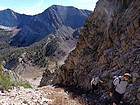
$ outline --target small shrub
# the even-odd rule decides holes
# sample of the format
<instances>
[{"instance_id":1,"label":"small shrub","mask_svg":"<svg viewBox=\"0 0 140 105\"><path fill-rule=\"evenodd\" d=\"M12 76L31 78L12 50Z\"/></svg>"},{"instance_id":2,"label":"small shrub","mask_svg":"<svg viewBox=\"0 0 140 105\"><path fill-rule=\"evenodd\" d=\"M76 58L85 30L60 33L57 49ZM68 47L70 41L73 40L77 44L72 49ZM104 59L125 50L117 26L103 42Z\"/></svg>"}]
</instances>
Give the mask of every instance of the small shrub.
<instances>
[{"instance_id":1,"label":"small shrub","mask_svg":"<svg viewBox=\"0 0 140 105\"><path fill-rule=\"evenodd\" d=\"M23 81L19 81L14 83L16 87L17 86L23 86L25 88L32 88L32 86L27 82Z\"/></svg>"}]
</instances>

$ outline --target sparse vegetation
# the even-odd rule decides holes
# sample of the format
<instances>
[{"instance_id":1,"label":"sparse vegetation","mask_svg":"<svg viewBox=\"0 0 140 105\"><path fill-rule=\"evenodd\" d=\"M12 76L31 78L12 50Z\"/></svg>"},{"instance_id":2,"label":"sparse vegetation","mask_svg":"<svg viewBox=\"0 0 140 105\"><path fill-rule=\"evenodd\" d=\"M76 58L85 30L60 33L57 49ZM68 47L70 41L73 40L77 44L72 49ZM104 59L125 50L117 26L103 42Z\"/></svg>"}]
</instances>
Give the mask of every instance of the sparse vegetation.
<instances>
[{"instance_id":1,"label":"sparse vegetation","mask_svg":"<svg viewBox=\"0 0 140 105\"><path fill-rule=\"evenodd\" d=\"M2 70L2 66L0 63L0 83L3 89L6 90L11 89L13 85L16 86L23 86L25 88L32 88L32 86L26 81L20 80L20 79L17 81L11 81L11 79L9 75L8 71L4 71Z\"/></svg>"},{"instance_id":2,"label":"sparse vegetation","mask_svg":"<svg viewBox=\"0 0 140 105\"><path fill-rule=\"evenodd\" d=\"M19 82L15 81L14 84L16 86L23 86L25 88L32 88L32 87L29 83L25 81L21 81Z\"/></svg>"},{"instance_id":3,"label":"sparse vegetation","mask_svg":"<svg viewBox=\"0 0 140 105\"><path fill-rule=\"evenodd\" d=\"M39 66L44 67L46 65L45 54L45 47L44 47L47 41L47 37L42 40L41 41L34 44L30 46L26 47L19 47L11 46L9 45L10 39L10 35L11 37L13 33L10 31L11 32L1 29L0 30L0 37L3 37L0 40L0 53L1 53L0 57L0 61L6 61L6 62L13 59L18 59L16 58L21 57L21 56L25 51L27 54L27 59L31 60L32 62L33 63Z\"/></svg>"},{"instance_id":4,"label":"sparse vegetation","mask_svg":"<svg viewBox=\"0 0 140 105\"><path fill-rule=\"evenodd\" d=\"M3 65L0 65L0 81L1 85L3 88L3 89L7 90L11 88L12 87L12 83L9 75L8 76L8 72L3 72L1 66Z\"/></svg>"}]
</instances>

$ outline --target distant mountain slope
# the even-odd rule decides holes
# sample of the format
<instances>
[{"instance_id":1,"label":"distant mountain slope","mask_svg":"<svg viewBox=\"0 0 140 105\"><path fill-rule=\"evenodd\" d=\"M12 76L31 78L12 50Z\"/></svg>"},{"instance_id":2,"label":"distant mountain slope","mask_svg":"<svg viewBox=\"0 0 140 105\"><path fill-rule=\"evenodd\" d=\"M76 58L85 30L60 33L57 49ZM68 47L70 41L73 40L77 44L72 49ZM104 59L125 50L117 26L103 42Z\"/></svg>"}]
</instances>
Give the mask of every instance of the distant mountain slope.
<instances>
[{"instance_id":1,"label":"distant mountain slope","mask_svg":"<svg viewBox=\"0 0 140 105\"><path fill-rule=\"evenodd\" d=\"M77 41L77 40L79 33L79 29L83 24L88 15L92 12L91 11L85 10L80 10L71 6L65 7L66 6L53 5L47 9L42 13L35 15L31 16L17 13L9 9L4 10L0 12L0 29L1 27L0 34L1 40L0 53L1 53L0 58L1 61L6 61L6 67L13 69L13 67L15 68L19 63L18 61L22 54L25 53L25 57L22 57L26 63L30 61L34 64L43 67L47 65L47 68L53 70L57 69L55 67L60 65L63 63L67 56L69 52L75 48Z\"/></svg>"},{"instance_id":2,"label":"distant mountain slope","mask_svg":"<svg viewBox=\"0 0 140 105\"><path fill-rule=\"evenodd\" d=\"M9 45L10 47L9 43L12 37L18 33L19 29L14 28L16 27L11 28L2 26L0 26L0 50L7 48Z\"/></svg>"},{"instance_id":3,"label":"distant mountain slope","mask_svg":"<svg viewBox=\"0 0 140 105\"><path fill-rule=\"evenodd\" d=\"M53 32L63 25L64 26L68 26L74 29L78 28L82 26L84 22L87 17L91 12L92 11L84 10L80 10L76 8L71 6L65 7L66 6L53 5L47 9L42 13L32 16L21 14L15 12L9 9L8 9L1 11L0 12L0 25L5 26L12 27L16 27L21 29L18 34L13 37L10 43L13 46L20 46L18 47L24 46L28 46L42 39L47 35Z\"/></svg>"},{"instance_id":4,"label":"distant mountain slope","mask_svg":"<svg viewBox=\"0 0 140 105\"><path fill-rule=\"evenodd\" d=\"M7 10L0 11L0 25L8 27L15 27L16 26L20 28L27 24L31 21L32 17L32 16L21 14L17 13L10 9L5 9Z\"/></svg>"}]
</instances>

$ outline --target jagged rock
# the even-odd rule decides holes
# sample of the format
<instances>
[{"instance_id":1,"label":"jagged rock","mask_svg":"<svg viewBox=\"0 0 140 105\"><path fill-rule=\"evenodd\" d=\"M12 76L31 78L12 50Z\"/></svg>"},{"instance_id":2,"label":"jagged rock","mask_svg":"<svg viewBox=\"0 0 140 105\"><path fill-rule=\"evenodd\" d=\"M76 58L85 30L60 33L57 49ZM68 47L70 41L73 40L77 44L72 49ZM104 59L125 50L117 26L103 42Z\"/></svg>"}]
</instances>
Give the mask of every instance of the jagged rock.
<instances>
[{"instance_id":1,"label":"jagged rock","mask_svg":"<svg viewBox=\"0 0 140 105\"><path fill-rule=\"evenodd\" d=\"M140 2L139 0L99 0L96 7L94 11L88 18L85 22L84 26L80 32L80 36L78 40L76 48L70 53L65 63L59 70L55 72L57 77L57 81L52 81L52 84L59 83L65 85L79 86L84 90L90 90L90 78L94 75L100 76L101 75L104 80L104 84L103 86L104 90L109 90L111 81L114 75L122 75L126 72L132 73L134 75L132 85L128 87L128 90L125 95L125 101L131 105L139 105L139 98L137 97L138 91L138 87L140 84L138 76L140 71L139 60L140 62L140 52L139 48L140 36L139 32L140 32L139 8ZM45 79L42 79L41 83L45 83Z\"/></svg>"}]
</instances>

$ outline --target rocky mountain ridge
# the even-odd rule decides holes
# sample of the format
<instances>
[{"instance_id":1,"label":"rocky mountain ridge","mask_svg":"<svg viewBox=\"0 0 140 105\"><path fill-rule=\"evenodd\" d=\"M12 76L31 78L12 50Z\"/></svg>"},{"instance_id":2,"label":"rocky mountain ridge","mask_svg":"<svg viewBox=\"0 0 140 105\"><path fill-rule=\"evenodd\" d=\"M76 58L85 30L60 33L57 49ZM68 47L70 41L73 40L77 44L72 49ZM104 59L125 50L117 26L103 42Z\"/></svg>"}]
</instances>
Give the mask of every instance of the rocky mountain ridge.
<instances>
[{"instance_id":1,"label":"rocky mountain ridge","mask_svg":"<svg viewBox=\"0 0 140 105\"><path fill-rule=\"evenodd\" d=\"M139 66L140 58L140 10L139 6L140 4L139 0L99 0L94 11L88 18L85 22L84 26L80 32L80 36L77 43L76 48L71 52L66 60L64 65L54 73L52 75L49 71L44 72L42 80L40 85L43 86L49 84L59 84L67 86L71 86L79 88L85 91L90 91L91 89L90 83L92 76L100 76L103 81L101 93L106 90L108 92L114 75L119 76L117 75L122 75L126 72L132 73L132 79L130 84L127 89L126 93L124 95L124 102L130 105L139 105L140 101L140 72L140 64ZM104 105L103 102L99 104ZM96 100L95 104L98 102Z\"/></svg>"},{"instance_id":2,"label":"rocky mountain ridge","mask_svg":"<svg viewBox=\"0 0 140 105\"><path fill-rule=\"evenodd\" d=\"M84 21L91 12L92 11L85 10L81 10L71 6L66 6L54 5L50 7L43 12L39 14L31 16L30 15L20 14L8 9L1 11L0 12L0 25L10 27L16 27L21 30L12 38L12 39L10 43L11 45L16 46L22 47L23 46L28 46L34 43L39 41L44 38L49 34L50 34L56 30L63 26L68 26L74 29L81 27L83 25Z\"/></svg>"}]
</instances>

